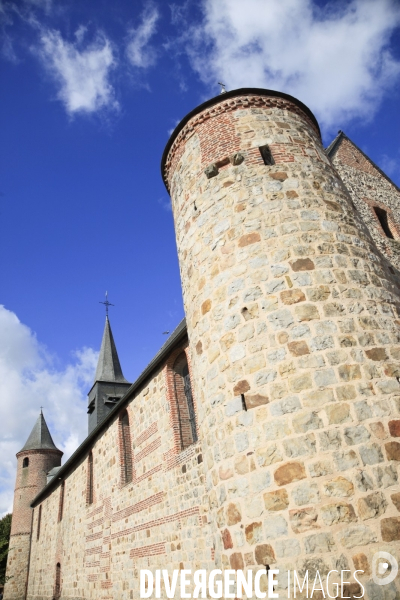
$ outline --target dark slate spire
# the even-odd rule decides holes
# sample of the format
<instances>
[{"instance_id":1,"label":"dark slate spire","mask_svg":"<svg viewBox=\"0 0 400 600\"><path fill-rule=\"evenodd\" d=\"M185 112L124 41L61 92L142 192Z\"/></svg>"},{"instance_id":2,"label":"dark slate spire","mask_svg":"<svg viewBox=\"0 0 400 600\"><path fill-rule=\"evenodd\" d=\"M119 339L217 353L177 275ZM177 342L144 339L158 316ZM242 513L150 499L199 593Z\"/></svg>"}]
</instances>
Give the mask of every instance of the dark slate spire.
<instances>
[{"instance_id":1,"label":"dark slate spire","mask_svg":"<svg viewBox=\"0 0 400 600\"><path fill-rule=\"evenodd\" d=\"M42 410L24 446L21 451L46 449L53 450L58 450L55 445L53 441L47 425L43 415Z\"/></svg>"},{"instance_id":2,"label":"dark slate spire","mask_svg":"<svg viewBox=\"0 0 400 600\"><path fill-rule=\"evenodd\" d=\"M107 315L103 336L98 363L95 376L95 381L115 382L122 383L128 383L123 375L118 356L109 321L108 316Z\"/></svg>"}]
</instances>

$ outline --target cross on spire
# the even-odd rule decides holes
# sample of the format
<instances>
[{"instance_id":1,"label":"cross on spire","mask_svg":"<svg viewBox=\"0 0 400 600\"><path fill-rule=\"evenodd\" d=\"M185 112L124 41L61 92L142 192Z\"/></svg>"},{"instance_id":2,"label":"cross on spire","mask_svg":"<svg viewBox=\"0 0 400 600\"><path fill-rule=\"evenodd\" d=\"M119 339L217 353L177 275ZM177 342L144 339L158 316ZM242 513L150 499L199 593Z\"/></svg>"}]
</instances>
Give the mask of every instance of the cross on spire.
<instances>
[{"instance_id":1,"label":"cross on spire","mask_svg":"<svg viewBox=\"0 0 400 600\"><path fill-rule=\"evenodd\" d=\"M104 302L99 301L99 303L101 303L105 305L106 309L106 316L108 319L108 310L109 306L114 306L113 304L108 301L108 293L106 290L105 294L105 298L106 298Z\"/></svg>"}]
</instances>

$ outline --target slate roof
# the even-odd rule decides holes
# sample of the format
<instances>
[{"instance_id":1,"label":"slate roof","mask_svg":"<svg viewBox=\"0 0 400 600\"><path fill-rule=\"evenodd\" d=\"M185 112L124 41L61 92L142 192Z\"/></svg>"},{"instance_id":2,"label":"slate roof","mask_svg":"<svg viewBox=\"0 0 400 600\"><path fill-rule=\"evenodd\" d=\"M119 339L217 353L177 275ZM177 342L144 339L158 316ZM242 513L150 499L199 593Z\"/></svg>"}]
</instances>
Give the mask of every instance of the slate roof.
<instances>
[{"instance_id":1,"label":"slate roof","mask_svg":"<svg viewBox=\"0 0 400 600\"><path fill-rule=\"evenodd\" d=\"M41 412L26 442L21 451L46 449L57 450L60 452L55 445L52 438L45 420L42 412Z\"/></svg>"},{"instance_id":2,"label":"slate roof","mask_svg":"<svg viewBox=\"0 0 400 600\"><path fill-rule=\"evenodd\" d=\"M109 320L107 315L97 368L94 381L128 383L128 381L124 378L120 364L118 355L113 337Z\"/></svg>"}]
</instances>

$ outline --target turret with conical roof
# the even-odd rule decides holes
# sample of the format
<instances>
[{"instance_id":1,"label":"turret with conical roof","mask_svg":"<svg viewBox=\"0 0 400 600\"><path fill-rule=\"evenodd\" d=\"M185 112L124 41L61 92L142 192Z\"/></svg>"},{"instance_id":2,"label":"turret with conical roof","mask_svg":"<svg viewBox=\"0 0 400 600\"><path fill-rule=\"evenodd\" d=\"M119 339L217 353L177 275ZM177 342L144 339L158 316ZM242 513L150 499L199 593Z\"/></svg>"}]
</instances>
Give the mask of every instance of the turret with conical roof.
<instances>
[{"instance_id":1,"label":"turret with conical roof","mask_svg":"<svg viewBox=\"0 0 400 600\"><path fill-rule=\"evenodd\" d=\"M95 377L94 384L88 395L88 430L89 434L106 416L115 405L124 395L131 384L124 377L122 371L108 316L107 315Z\"/></svg>"},{"instance_id":2,"label":"turret with conical roof","mask_svg":"<svg viewBox=\"0 0 400 600\"><path fill-rule=\"evenodd\" d=\"M56 447L54 443L43 414L42 410L25 444L20 452L24 452L28 450L40 450L44 449L53 450L57 450L57 452L60 452Z\"/></svg>"},{"instance_id":3,"label":"turret with conical roof","mask_svg":"<svg viewBox=\"0 0 400 600\"><path fill-rule=\"evenodd\" d=\"M8 556L7 569L6 573L9 578L5 588L5 600L22 600L25 596L25 588L27 580L31 534L32 512L30 505L35 496L43 489L47 482L47 473L61 465L61 458L63 454L55 445L42 412L42 410L24 446L16 455L18 459L10 542L10 551Z\"/></svg>"}]
</instances>

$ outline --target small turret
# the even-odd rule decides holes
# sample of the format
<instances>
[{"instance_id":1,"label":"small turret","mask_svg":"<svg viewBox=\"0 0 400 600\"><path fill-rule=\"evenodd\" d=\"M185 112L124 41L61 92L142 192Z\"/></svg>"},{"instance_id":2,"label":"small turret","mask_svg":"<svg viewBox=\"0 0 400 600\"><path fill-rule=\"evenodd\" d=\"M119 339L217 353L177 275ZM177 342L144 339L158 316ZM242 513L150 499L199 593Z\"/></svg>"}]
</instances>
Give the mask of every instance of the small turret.
<instances>
[{"instance_id":1,"label":"small turret","mask_svg":"<svg viewBox=\"0 0 400 600\"><path fill-rule=\"evenodd\" d=\"M100 423L115 405L124 395L131 384L124 378L118 356L108 316L106 316L106 320L94 384L88 395L88 434Z\"/></svg>"},{"instance_id":2,"label":"small turret","mask_svg":"<svg viewBox=\"0 0 400 600\"><path fill-rule=\"evenodd\" d=\"M30 505L33 499L47 483L47 473L56 467L60 466L63 453L55 446L42 412L41 412L24 446L16 455L18 460L10 541L10 551L8 557L6 576L10 578L6 584L4 598L8 600L21 600L25 597L28 569L31 533L32 511Z\"/></svg>"}]
</instances>

